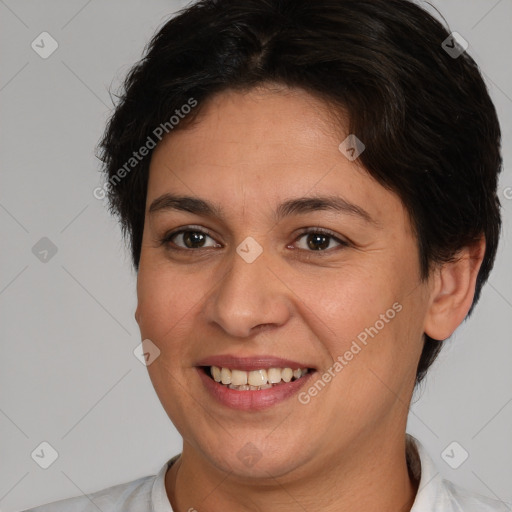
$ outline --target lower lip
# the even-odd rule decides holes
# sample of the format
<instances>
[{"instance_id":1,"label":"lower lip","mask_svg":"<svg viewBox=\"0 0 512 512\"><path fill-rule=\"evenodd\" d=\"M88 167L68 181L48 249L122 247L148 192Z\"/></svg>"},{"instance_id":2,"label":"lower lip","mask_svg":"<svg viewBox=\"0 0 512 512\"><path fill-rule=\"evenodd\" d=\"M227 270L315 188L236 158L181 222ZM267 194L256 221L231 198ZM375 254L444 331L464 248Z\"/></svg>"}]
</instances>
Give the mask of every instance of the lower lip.
<instances>
[{"instance_id":1,"label":"lower lip","mask_svg":"<svg viewBox=\"0 0 512 512\"><path fill-rule=\"evenodd\" d=\"M282 383L263 390L249 390L243 391L231 389L224 385L218 383L206 374L202 368L196 368L203 383L210 394L219 402L224 405L238 410L255 411L266 409L283 401L298 393L301 387L303 387L315 372L310 371L299 379L286 383Z\"/></svg>"}]
</instances>

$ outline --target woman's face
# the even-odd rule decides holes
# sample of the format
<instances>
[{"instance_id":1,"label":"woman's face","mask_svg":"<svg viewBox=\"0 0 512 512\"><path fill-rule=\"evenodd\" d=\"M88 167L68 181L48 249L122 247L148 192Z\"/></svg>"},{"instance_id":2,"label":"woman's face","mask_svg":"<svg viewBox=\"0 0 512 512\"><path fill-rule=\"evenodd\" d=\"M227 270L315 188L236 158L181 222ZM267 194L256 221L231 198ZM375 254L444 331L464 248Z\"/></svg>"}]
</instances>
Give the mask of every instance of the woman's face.
<instances>
[{"instance_id":1,"label":"woman's face","mask_svg":"<svg viewBox=\"0 0 512 512\"><path fill-rule=\"evenodd\" d=\"M148 367L150 378L166 411L184 439L184 450L193 451L203 462L240 476L277 476L329 468L358 449L381 446L386 440L403 434L421 348L430 284L421 281L417 246L406 211L398 197L380 185L338 148L348 134L333 125L321 102L301 90L275 92L254 89L250 93L223 92L206 105L195 125L169 134L156 148L151 160L146 213L138 279L138 305L136 315L143 337L156 345L161 353ZM296 381L257 390L233 390L207 376L210 365L244 372L221 371L224 379L233 378L286 378L286 372L266 371L270 368L310 368L309 372ZM320 202L298 203L286 208L283 202L319 198L338 199L338 208L319 207ZM210 212L196 207L199 203L172 201L165 194L190 197L218 208ZM188 231L171 237L165 236L180 230Z\"/></svg>"}]
</instances>

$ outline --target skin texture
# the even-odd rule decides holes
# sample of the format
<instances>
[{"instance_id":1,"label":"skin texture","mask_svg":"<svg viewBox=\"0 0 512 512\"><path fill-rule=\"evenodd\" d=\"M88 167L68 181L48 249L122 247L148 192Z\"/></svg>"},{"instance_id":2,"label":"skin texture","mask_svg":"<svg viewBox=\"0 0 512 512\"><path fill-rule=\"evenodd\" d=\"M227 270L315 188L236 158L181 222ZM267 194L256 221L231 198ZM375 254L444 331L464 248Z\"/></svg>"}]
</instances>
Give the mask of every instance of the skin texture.
<instances>
[{"instance_id":1,"label":"skin texture","mask_svg":"<svg viewBox=\"0 0 512 512\"><path fill-rule=\"evenodd\" d=\"M405 456L405 428L424 331L437 340L447 338L465 317L473 299L475 279L484 250L483 240L461 252L458 261L434 268L429 279L421 281L417 244L408 216L399 198L372 179L358 163L349 161L337 148L348 134L334 124L321 101L300 90L258 88L247 92L222 92L206 103L195 125L171 133L156 147L151 160L146 214L137 288L138 302L136 317L143 339L150 339L162 353L147 369L159 399L184 440L182 456L166 475L166 490L175 511L286 511L293 510L386 512L411 510L418 484L408 474ZM223 354L249 357L264 354L296 360L318 369L315 380L345 353L360 333L373 325L397 302L402 308L308 404L301 404L296 395L263 411L238 411L216 403L206 391L194 367L204 357ZM375 220L372 224L353 214L316 210L274 221L276 205L290 198L337 195L365 210ZM194 196L220 205L225 212L221 218L168 210L149 213L150 204L164 193ZM160 243L167 232L190 226L189 231L208 230L210 235L187 251L186 238L178 234L172 241L183 250L171 250L172 242ZM324 250L313 250L303 229L319 227L330 230L347 246L327 237ZM250 265L235 250L250 235L263 247L263 253ZM250 441L262 457L249 468L237 454Z\"/></svg>"}]
</instances>

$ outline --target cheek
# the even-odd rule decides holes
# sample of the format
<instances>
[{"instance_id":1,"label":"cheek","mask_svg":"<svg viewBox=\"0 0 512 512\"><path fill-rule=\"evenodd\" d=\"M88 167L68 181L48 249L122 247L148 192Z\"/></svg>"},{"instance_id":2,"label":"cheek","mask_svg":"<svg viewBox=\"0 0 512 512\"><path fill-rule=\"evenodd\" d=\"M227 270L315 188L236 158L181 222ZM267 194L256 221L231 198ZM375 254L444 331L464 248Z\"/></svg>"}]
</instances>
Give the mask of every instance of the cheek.
<instances>
[{"instance_id":1,"label":"cheek","mask_svg":"<svg viewBox=\"0 0 512 512\"><path fill-rule=\"evenodd\" d=\"M335 379L336 384L353 396L368 386L368 379L378 380L375 373L393 386L401 380L408 381L421 351L423 305L420 287L417 282L416 267L409 262L390 259L387 265L381 263L377 266L344 268L332 274L331 279L319 282L316 288L310 285L303 289L303 295L308 297L309 315L311 325L315 322L318 327L316 334L329 353L328 369L337 361L342 363L331 371L344 377Z\"/></svg>"},{"instance_id":2,"label":"cheek","mask_svg":"<svg viewBox=\"0 0 512 512\"><path fill-rule=\"evenodd\" d=\"M194 304L198 303L198 288L191 286L190 278L183 277L183 273L171 272L168 266L156 265L152 267L146 261L139 266L137 285L139 323L142 339L149 339L160 349L160 354L147 368L154 389L170 419L180 432L186 431L187 405L188 396L183 391L186 382L191 376L185 363L191 358L187 355L188 344L183 342L193 333L193 326L190 321Z\"/></svg>"},{"instance_id":3,"label":"cheek","mask_svg":"<svg viewBox=\"0 0 512 512\"><path fill-rule=\"evenodd\" d=\"M332 345L338 352L346 350L346 344L380 320L380 316L388 311L398 299L399 292L395 283L390 280L379 280L374 273L365 269L347 268L341 268L329 275L325 280L317 282L315 286L308 285L304 287L303 295L307 297L311 308L324 325L332 341ZM389 316L394 316L395 311L390 311Z\"/></svg>"},{"instance_id":4,"label":"cheek","mask_svg":"<svg viewBox=\"0 0 512 512\"><path fill-rule=\"evenodd\" d=\"M198 281L194 283L187 277L162 267L151 267L147 265L140 265L137 282L137 289L139 324L142 336L150 339L162 349L167 340L175 338L182 327L187 321L187 314L202 295Z\"/></svg>"}]
</instances>

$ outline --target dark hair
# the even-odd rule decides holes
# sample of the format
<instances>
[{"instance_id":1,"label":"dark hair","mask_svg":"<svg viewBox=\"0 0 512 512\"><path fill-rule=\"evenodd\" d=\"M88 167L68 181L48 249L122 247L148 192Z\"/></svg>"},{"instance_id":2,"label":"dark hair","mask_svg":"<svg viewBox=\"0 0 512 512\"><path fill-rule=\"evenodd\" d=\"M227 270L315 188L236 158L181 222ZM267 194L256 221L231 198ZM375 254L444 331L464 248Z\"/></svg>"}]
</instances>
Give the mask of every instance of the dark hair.
<instances>
[{"instance_id":1,"label":"dark hair","mask_svg":"<svg viewBox=\"0 0 512 512\"><path fill-rule=\"evenodd\" d=\"M358 159L372 177L400 197L410 216L418 243L422 278L427 278L432 264L454 260L459 250L485 235L486 251L477 281L471 313L495 260L501 224L500 206L496 191L502 163L500 151L501 134L497 114L475 61L465 52L457 57L449 54L441 44L451 35L431 14L407 0L201 0L178 13L158 31L146 48L145 57L130 70L117 105L99 146L104 169L110 210L119 216L124 238L129 238L134 266L138 270L142 238L150 156L139 158L138 149L154 146L158 134L185 127L199 114L201 105L216 93L229 89L244 90L271 83L305 90L348 116L349 128L367 147ZM419 384L442 347L441 341L426 336L415 380ZM169 117L186 111L183 106L191 103L191 99L199 104L176 123Z\"/></svg>"}]
</instances>

